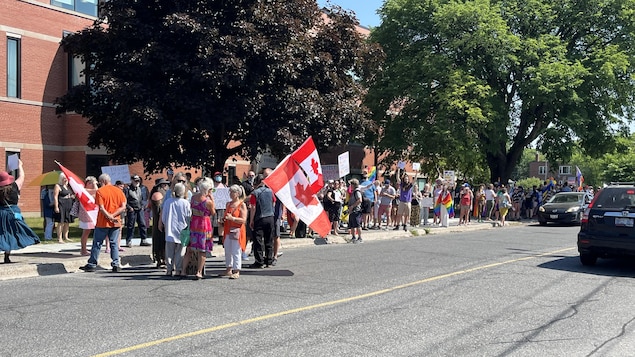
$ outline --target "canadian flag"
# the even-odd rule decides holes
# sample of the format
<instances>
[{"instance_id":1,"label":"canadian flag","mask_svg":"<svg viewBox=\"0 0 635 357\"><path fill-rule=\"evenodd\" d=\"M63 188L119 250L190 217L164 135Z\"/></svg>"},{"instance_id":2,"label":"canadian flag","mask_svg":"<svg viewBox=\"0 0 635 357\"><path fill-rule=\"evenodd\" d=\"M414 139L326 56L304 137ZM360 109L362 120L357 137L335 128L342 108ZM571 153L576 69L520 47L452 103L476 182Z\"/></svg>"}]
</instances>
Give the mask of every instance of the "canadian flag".
<instances>
[{"instance_id":1,"label":"canadian flag","mask_svg":"<svg viewBox=\"0 0 635 357\"><path fill-rule=\"evenodd\" d=\"M264 181L267 186L271 188L279 200L284 204L286 208L297 216L301 220L307 224L311 229L322 237L325 237L330 231L331 225L327 215L322 205L315 194L311 190L310 185L305 175L296 162L287 156Z\"/></svg>"},{"instance_id":2,"label":"canadian flag","mask_svg":"<svg viewBox=\"0 0 635 357\"><path fill-rule=\"evenodd\" d=\"M305 171L310 183L310 188L312 193L318 193L324 186L323 174L321 164L315 144L310 136L296 151L291 154L292 159Z\"/></svg>"},{"instance_id":3,"label":"canadian flag","mask_svg":"<svg viewBox=\"0 0 635 357\"><path fill-rule=\"evenodd\" d=\"M76 175L72 172L56 161L62 171L66 176L72 189L75 193L76 197L92 221L95 225L97 221L98 210L98 206L96 205L94 197L89 193L88 193L83 184L83 180L82 180Z\"/></svg>"}]
</instances>

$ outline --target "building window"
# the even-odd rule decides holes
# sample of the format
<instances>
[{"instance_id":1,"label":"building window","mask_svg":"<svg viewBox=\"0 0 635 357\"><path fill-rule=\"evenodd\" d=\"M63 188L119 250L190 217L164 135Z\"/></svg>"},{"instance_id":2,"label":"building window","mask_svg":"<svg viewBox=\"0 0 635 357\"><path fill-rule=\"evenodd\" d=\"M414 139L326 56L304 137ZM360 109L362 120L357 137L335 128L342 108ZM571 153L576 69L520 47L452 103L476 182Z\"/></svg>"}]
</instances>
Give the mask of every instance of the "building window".
<instances>
[{"instance_id":1,"label":"building window","mask_svg":"<svg viewBox=\"0 0 635 357\"><path fill-rule=\"evenodd\" d=\"M571 174L571 166L560 166L559 169L559 174L562 175L567 175Z\"/></svg>"},{"instance_id":2,"label":"building window","mask_svg":"<svg viewBox=\"0 0 635 357\"><path fill-rule=\"evenodd\" d=\"M538 173L539 175L543 175L547 174L547 166L539 166L538 169Z\"/></svg>"},{"instance_id":3,"label":"building window","mask_svg":"<svg viewBox=\"0 0 635 357\"><path fill-rule=\"evenodd\" d=\"M7 97L20 98L21 96L21 42L20 38L8 37L7 40Z\"/></svg>"},{"instance_id":4,"label":"building window","mask_svg":"<svg viewBox=\"0 0 635 357\"><path fill-rule=\"evenodd\" d=\"M97 179L102 172L101 167L110 165L110 160L108 155L86 155L86 176L95 176Z\"/></svg>"},{"instance_id":5,"label":"building window","mask_svg":"<svg viewBox=\"0 0 635 357\"><path fill-rule=\"evenodd\" d=\"M85 83L85 78L84 71L86 67L82 61L81 57L69 54L69 67L68 71L69 75L68 81L69 89L75 86L80 85Z\"/></svg>"},{"instance_id":6,"label":"building window","mask_svg":"<svg viewBox=\"0 0 635 357\"><path fill-rule=\"evenodd\" d=\"M51 5L74 11L84 14L96 17L97 15L97 6L98 0L51 0Z\"/></svg>"}]
</instances>

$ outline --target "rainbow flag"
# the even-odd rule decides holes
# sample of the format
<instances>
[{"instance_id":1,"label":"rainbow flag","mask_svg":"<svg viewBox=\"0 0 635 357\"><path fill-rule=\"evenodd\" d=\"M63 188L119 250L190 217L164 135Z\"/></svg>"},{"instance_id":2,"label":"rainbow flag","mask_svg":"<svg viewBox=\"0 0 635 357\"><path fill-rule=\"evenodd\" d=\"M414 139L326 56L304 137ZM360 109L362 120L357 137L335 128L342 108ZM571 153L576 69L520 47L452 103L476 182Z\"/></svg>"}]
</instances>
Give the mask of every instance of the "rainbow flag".
<instances>
[{"instance_id":1,"label":"rainbow flag","mask_svg":"<svg viewBox=\"0 0 635 357\"><path fill-rule=\"evenodd\" d=\"M448 192L447 191L438 196L434 209L434 213L436 216L440 216L441 208L444 205L449 215L449 217L454 217L454 205L452 197L452 195Z\"/></svg>"},{"instance_id":2,"label":"rainbow flag","mask_svg":"<svg viewBox=\"0 0 635 357\"><path fill-rule=\"evenodd\" d=\"M368 172L368 180L372 182L377 179L377 173L376 166L372 166Z\"/></svg>"}]
</instances>

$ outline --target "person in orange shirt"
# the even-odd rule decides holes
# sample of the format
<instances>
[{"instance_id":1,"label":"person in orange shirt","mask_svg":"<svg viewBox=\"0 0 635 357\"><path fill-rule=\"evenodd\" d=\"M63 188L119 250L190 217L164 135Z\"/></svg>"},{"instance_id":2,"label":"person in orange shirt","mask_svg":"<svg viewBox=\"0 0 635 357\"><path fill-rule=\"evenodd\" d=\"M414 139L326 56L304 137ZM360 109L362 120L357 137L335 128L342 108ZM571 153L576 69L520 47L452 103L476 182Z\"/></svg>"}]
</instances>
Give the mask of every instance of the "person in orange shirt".
<instances>
[{"instance_id":1,"label":"person in orange shirt","mask_svg":"<svg viewBox=\"0 0 635 357\"><path fill-rule=\"evenodd\" d=\"M100 252L104 239L109 238L112 272L118 272L121 270L119 258L118 239L120 232L121 222L120 215L126 211L126 199L122 190L111 184L111 177L107 174L103 174L99 176L99 182L102 186L96 191L95 202L99 209L96 225L94 231L91 253L88 263L80 268L86 272L92 272L96 270L97 265Z\"/></svg>"}]
</instances>

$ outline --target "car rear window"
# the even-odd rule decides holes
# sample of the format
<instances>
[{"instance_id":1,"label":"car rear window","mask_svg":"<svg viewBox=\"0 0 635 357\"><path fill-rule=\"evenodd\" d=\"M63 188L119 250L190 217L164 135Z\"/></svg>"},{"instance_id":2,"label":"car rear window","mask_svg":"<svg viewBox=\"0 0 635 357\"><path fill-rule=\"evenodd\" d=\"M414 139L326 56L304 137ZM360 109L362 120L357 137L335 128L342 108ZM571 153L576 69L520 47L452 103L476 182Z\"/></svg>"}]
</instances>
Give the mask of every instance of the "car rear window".
<instances>
[{"instance_id":1,"label":"car rear window","mask_svg":"<svg viewBox=\"0 0 635 357\"><path fill-rule=\"evenodd\" d=\"M596 201L594 207L603 208L609 208L622 209L626 207L635 205L635 187L608 187L603 189Z\"/></svg>"}]
</instances>

